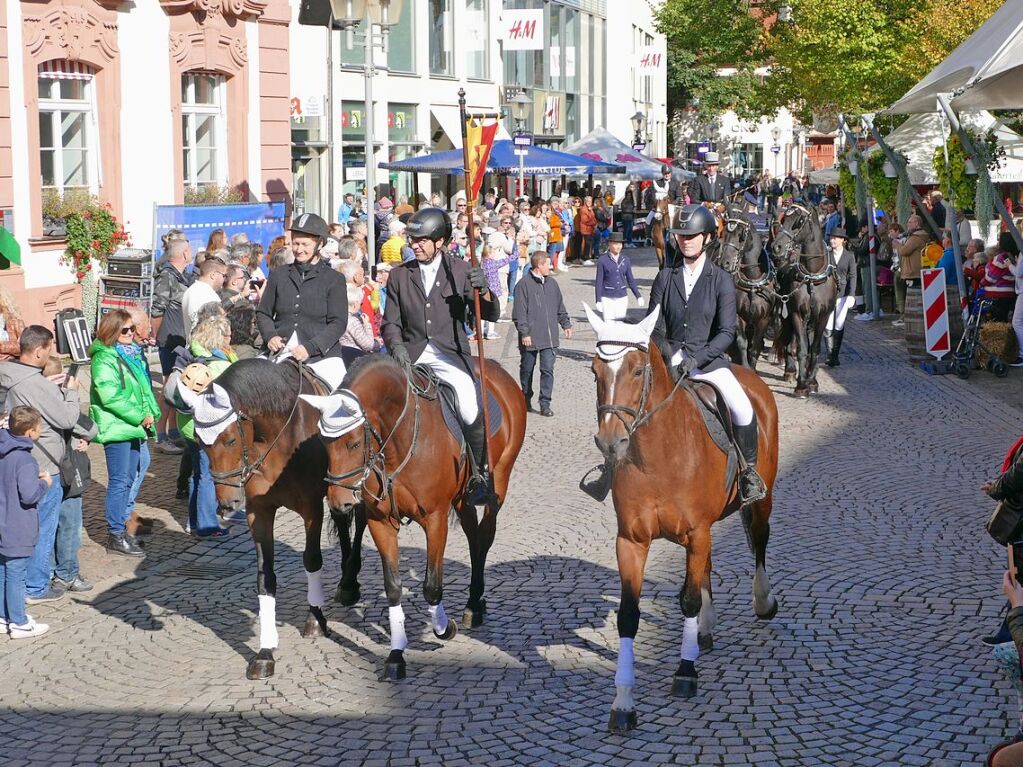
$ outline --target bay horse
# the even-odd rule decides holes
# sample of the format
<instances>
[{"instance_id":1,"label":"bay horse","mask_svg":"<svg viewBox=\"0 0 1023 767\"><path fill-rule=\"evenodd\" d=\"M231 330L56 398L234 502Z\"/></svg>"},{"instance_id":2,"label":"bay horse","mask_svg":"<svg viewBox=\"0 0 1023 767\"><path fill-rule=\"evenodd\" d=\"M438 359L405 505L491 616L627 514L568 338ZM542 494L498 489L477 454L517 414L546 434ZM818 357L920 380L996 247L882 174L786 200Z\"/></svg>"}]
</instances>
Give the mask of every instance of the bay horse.
<instances>
[{"instance_id":1,"label":"bay horse","mask_svg":"<svg viewBox=\"0 0 1023 767\"><path fill-rule=\"evenodd\" d=\"M454 511L468 540L471 564L469 597L461 620L466 629L481 625L485 617L484 574L486 559L496 533L496 518L506 496L511 472L524 440L526 416L525 398L517 382L495 362L487 362L488 387L501 411L501 424L489 440L495 500L485 506L481 517L464 496L470 469L460 440L453 436L444 419L436 383L412 381L387 355L369 355L355 362L338 391L327 397L305 397L323 413L323 422L353 418L351 430L334 437L325 436L329 507L346 511L361 502L364 506L367 524L382 560L385 591L389 602L390 648L381 679L395 681L406 676L404 614L401 604L402 586L399 565L398 531L401 519L415 520L426 532L427 566L422 590L428 605L434 636L445 641L456 636L456 623L448 619L443 606L443 568L450 510Z\"/></svg>"},{"instance_id":2,"label":"bay horse","mask_svg":"<svg viewBox=\"0 0 1023 767\"><path fill-rule=\"evenodd\" d=\"M616 553L621 581L621 601L617 618L620 645L615 681L616 693L609 720L610 732L622 734L637 726L634 686L634 641L639 626L639 605L647 557L652 541L664 538L687 548L685 580L679 598L683 615L682 660L673 678L672 695L691 698L697 691L696 661L700 649L711 648L714 617L711 588L711 525L739 508L735 481L726 481L728 459L712 441L699 411L701 407L685 378L674 381L661 353L650 339L659 314L658 306L638 325L604 321L584 307L599 341L591 367L596 381L598 428L595 441L613 471L612 492L617 521ZM779 609L765 569L773 488L778 468L778 415L773 395L765 383L750 369L735 368L733 372L750 397L759 423L758 470L767 487L767 497L741 510L742 519L755 560L753 607L757 617L768 621Z\"/></svg>"},{"instance_id":3,"label":"bay horse","mask_svg":"<svg viewBox=\"0 0 1023 767\"><path fill-rule=\"evenodd\" d=\"M780 227L771 245L771 255L778 266L777 279L782 322L774 348L791 356L794 342L797 369L794 395L798 398L805 398L819 389L816 377L821 344L827 319L834 310L838 291L837 281L830 255L825 247L822 228L817 212L809 204L793 200L782 213ZM790 362L786 359L786 373L790 368Z\"/></svg>"},{"instance_id":4,"label":"bay horse","mask_svg":"<svg viewBox=\"0 0 1023 767\"><path fill-rule=\"evenodd\" d=\"M735 205L726 208L723 218L723 229L717 254L717 264L732 276L736 285L736 299L737 321L736 338L730 350L732 361L755 371L764 346L764 340L773 316L776 298L774 273L769 258L766 262L766 269L762 266L763 240L750 218Z\"/></svg>"},{"instance_id":5,"label":"bay horse","mask_svg":"<svg viewBox=\"0 0 1023 767\"><path fill-rule=\"evenodd\" d=\"M259 652L248 662L247 679L266 679L275 673L274 651L279 641L276 625L276 600L277 580L274 568L274 521L278 507L290 508L301 516L305 530L303 564L306 572L309 613L301 633L304 638L330 634L322 609L325 602L322 579L321 533L324 515L326 452L319 437L319 411L298 398L303 392L324 394L326 388L304 367L293 361L277 364L261 358L235 362L220 375L200 398L216 398L218 391L230 401L221 405L225 427L210 443L200 442L209 459L220 512L245 510L256 553L260 633ZM347 518L331 510L342 548L342 575L335 598L349 607L359 600L358 574L361 564L361 542L366 520L356 510ZM354 536L349 536L353 517L355 524Z\"/></svg>"},{"instance_id":6,"label":"bay horse","mask_svg":"<svg viewBox=\"0 0 1023 767\"><path fill-rule=\"evenodd\" d=\"M664 268L665 259L666 237L667 230L671 227L670 215L669 198L665 197L655 202L655 215L650 227L649 237L656 254L659 269Z\"/></svg>"}]
</instances>

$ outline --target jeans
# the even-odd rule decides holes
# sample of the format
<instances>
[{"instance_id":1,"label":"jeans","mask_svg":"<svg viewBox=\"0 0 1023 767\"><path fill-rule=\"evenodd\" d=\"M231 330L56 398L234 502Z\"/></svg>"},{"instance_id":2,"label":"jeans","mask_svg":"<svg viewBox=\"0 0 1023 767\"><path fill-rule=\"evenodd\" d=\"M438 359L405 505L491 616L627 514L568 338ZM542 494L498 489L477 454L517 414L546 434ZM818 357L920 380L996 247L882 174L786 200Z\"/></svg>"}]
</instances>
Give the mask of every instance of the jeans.
<instances>
[{"instance_id":1,"label":"jeans","mask_svg":"<svg viewBox=\"0 0 1023 767\"><path fill-rule=\"evenodd\" d=\"M633 243L633 218L622 219L622 231L625 242L630 245Z\"/></svg>"},{"instance_id":2,"label":"jeans","mask_svg":"<svg viewBox=\"0 0 1023 767\"><path fill-rule=\"evenodd\" d=\"M0 615L11 624L18 625L24 625L28 623L28 618L25 611L26 585L26 572L29 558L10 558L0 554Z\"/></svg>"},{"instance_id":3,"label":"jeans","mask_svg":"<svg viewBox=\"0 0 1023 767\"><path fill-rule=\"evenodd\" d=\"M205 451L200 448L196 442L187 440L187 449L190 454L193 468L191 490L189 498L189 526L193 533L204 535L216 532L219 528L216 493L212 477L209 459Z\"/></svg>"},{"instance_id":4,"label":"jeans","mask_svg":"<svg viewBox=\"0 0 1023 767\"><path fill-rule=\"evenodd\" d=\"M108 484L105 502L105 513L108 529L111 535L119 536L125 534L125 523L128 517L128 503L131 490L137 476L140 462L140 439L130 440L104 444L108 476Z\"/></svg>"},{"instance_id":5,"label":"jeans","mask_svg":"<svg viewBox=\"0 0 1023 767\"><path fill-rule=\"evenodd\" d=\"M557 268L559 264L559 260L564 251L564 242L558 242L556 243L550 243L547 248L548 255L551 257L553 267Z\"/></svg>"},{"instance_id":6,"label":"jeans","mask_svg":"<svg viewBox=\"0 0 1023 767\"><path fill-rule=\"evenodd\" d=\"M863 289L863 304L865 313L873 313L873 284L870 279L870 267L869 266L859 267L859 276L860 284Z\"/></svg>"},{"instance_id":7,"label":"jeans","mask_svg":"<svg viewBox=\"0 0 1023 767\"><path fill-rule=\"evenodd\" d=\"M555 352L554 348L540 349L522 348L520 362L520 383L526 398L527 402L531 402L533 395L533 376L538 356L540 364L540 386L539 403L542 408L550 405L553 391L554 377Z\"/></svg>"},{"instance_id":8,"label":"jeans","mask_svg":"<svg viewBox=\"0 0 1023 767\"><path fill-rule=\"evenodd\" d=\"M49 589L52 570L52 559L63 491L58 474L54 474L52 484L38 505L39 535L33 554L27 560L26 582L25 586L27 594L32 597L43 596Z\"/></svg>"},{"instance_id":9,"label":"jeans","mask_svg":"<svg viewBox=\"0 0 1023 767\"><path fill-rule=\"evenodd\" d=\"M519 264L518 251L516 246L511 262L508 265L508 296L514 296L514 289L518 278Z\"/></svg>"},{"instance_id":10,"label":"jeans","mask_svg":"<svg viewBox=\"0 0 1023 767\"><path fill-rule=\"evenodd\" d=\"M67 583L73 582L79 574L79 553L81 542L81 530L83 521L82 504L83 498L79 496L74 498L63 498L60 508L52 562L53 576Z\"/></svg>"},{"instance_id":11,"label":"jeans","mask_svg":"<svg viewBox=\"0 0 1023 767\"><path fill-rule=\"evenodd\" d=\"M193 471L193 464L191 451L187 449L181 454L177 479L177 489L183 491L189 488Z\"/></svg>"},{"instance_id":12,"label":"jeans","mask_svg":"<svg viewBox=\"0 0 1023 767\"><path fill-rule=\"evenodd\" d=\"M134 510L136 499L147 471L151 462L151 457L147 442L143 440L140 445L138 472L130 488L127 501L125 519L129 519Z\"/></svg>"}]
</instances>

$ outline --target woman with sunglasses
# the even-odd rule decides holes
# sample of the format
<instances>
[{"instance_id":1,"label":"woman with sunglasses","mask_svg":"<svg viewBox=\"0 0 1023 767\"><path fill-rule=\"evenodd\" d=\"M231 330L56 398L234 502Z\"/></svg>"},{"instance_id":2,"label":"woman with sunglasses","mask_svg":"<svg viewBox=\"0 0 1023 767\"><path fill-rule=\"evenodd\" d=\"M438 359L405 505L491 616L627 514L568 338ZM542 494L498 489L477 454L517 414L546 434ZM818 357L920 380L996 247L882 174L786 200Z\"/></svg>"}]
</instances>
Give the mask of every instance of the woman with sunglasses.
<instances>
[{"instance_id":1,"label":"woman with sunglasses","mask_svg":"<svg viewBox=\"0 0 1023 767\"><path fill-rule=\"evenodd\" d=\"M125 526L129 513L129 495L139 471L141 446L154 432L154 424L161 415L149 381L146 359L134 339L136 328L128 312L116 309L103 316L96 331L96 338L89 350L91 359L90 416L99 428L95 441L104 445L108 476L105 511L109 534L107 548L113 553L140 558L145 555L134 536L127 532Z\"/></svg>"}]
</instances>

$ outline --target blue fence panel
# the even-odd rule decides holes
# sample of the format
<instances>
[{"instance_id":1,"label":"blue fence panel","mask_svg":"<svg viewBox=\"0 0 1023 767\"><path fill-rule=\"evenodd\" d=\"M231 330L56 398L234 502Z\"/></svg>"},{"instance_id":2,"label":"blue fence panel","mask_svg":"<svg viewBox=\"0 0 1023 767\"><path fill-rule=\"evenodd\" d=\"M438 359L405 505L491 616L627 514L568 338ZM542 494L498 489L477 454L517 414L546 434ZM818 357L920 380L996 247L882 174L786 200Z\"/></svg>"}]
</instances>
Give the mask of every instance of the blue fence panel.
<instances>
[{"instance_id":1,"label":"blue fence panel","mask_svg":"<svg viewBox=\"0 0 1023 767\"><path fill-rule=\"evenodd\" d=\"M193 253L204 249L211 233L217 229L224 229L229 239L234 234L245 232L251 242L260 242L265 250L274 238L284 234L285 207L284 202L189 206L155 206L153 248L154 260L159 261L163 255L162 238L169 230L181 229L192 246Z\"/></svg>"}]
</instances>

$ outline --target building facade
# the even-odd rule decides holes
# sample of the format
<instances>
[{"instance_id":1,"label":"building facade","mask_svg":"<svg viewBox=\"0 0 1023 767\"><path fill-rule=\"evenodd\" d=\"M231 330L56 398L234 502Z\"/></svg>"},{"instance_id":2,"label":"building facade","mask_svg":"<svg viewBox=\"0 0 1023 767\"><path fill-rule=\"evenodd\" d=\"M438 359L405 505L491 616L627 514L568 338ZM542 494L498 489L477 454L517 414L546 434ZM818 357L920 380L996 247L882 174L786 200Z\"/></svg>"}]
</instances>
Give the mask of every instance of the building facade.
<instances>
[{"instance_id":1,"label":"building facade","mask_svg":"<svg viewBox=\"0 0 1023 767\"><path fill-rule=\"evenodd\" d=\"M50 313L80 301L74 276L61 261L65 243L52 221L44 221L53 201L91 194L111 206L137 247L152 247L154 204L182 204L187 197L214 186L236 188L242 199L287 199L290 195L287 28L291 14L287 0L161 0L127 3L117 0L1 0L0 7L0 136L0 209L12 213L3 220L21 246L22 266L0 271L0 282L14 293L28 322L46 322Z\"/></svg>"}]
</instances>

